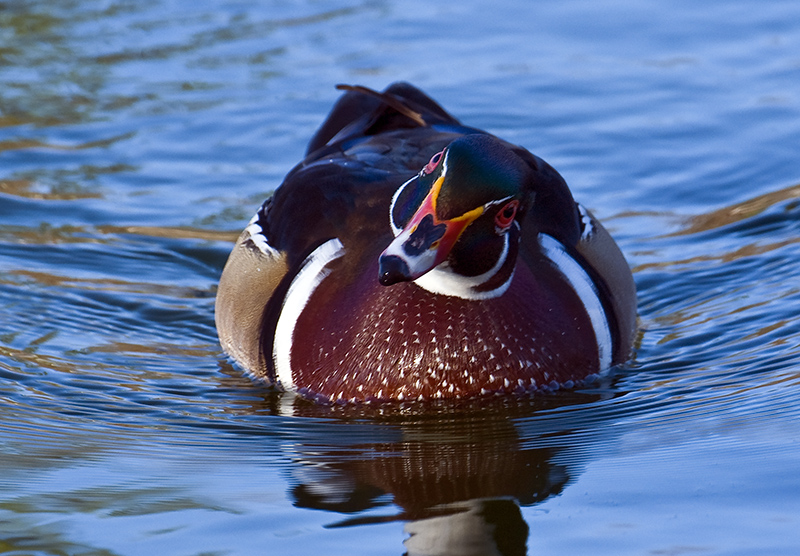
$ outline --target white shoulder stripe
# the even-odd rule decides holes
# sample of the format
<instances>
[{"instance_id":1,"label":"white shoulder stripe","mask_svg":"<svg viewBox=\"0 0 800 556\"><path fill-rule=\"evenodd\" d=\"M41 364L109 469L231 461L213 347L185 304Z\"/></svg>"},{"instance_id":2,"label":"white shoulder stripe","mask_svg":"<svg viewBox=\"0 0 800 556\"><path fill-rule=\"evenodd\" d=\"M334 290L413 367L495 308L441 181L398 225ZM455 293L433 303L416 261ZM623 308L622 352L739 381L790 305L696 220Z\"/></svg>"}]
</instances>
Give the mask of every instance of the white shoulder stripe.
<instances>
[{"instance_id":1,"label":"white shoulder stripe","mask_svg":"<svg viewBox=\"0 0 800 556\"><path fill-rule=\"evenodd\" d=\"M250 221L248 225L245 229L248 235L248 239L264 254L274 257L278 256L278 250L273 247L269 244L261 226L258 222L259 217L259 213L256 213Z\"/></svg>"},{"instance_id":2,"label":"white shoulder stripe","mask_svg":"<svg viewBox=\"0 0 800 556\"><path fill-rule=\"evenodd\" d=\"M273 346L273 357L277 378L282 387L289 389L295 387L292 377L291 358L294 332L298 319L313 293L322 281L331 271L324 268L331 262L344 254L343 244L335 237L321 245L310 254L304 261L299 271L295 276L287 291L277 323Z\"/></svg>"},{"instance_id":3,"label":"white shoulder stripe","mask_svg":"<svg viewBox=\"0 0 800 556\"><path fill-rule=\"evenodd\" d=\"M583 231L581 237L581 241L586 241L593 235L595 231L594 226L594 221L592 216L587 209L578 203L575 204L577 205L583 226Z\"/></svg>"},{"instance_id":4,"label":"white shoulder stripe","mask_svg":"<svg viewBox=\"0 0 800 556\"><path fill-rule=\"evenodd\" d=\"M583 267L568 254L564 246L554 238L545 234L539 234L539 241L545 254L555 265L564 276L583 303L595 333L598 349L600 367L599 372L611 367L612 357L612 341L610 329L607 318L596 288L590 277Z\"/></svg>"}]
</instances>

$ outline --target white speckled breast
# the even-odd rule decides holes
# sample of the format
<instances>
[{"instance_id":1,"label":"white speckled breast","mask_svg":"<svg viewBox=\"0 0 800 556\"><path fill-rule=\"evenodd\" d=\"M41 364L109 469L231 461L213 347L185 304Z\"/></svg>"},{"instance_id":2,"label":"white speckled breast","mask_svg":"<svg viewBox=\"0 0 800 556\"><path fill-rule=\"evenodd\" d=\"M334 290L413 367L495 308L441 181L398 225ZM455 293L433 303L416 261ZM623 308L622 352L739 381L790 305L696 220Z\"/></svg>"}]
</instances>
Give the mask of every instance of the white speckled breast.
<instances>
[{"instance_id":1,"label":"white speckled breast","mask_svg":"<svg viewBox=\"0 0 800 556\"><path fill-rule=\"evenodd\" d=\"M377 269L363 273L358 281L346 284L335 271L322 281L309 299L295 326L290 355L293 383L304 395L335 401L401 400L455 398L502 392L521 392L579 379L599 370L597 344L590 322L580 300L554 270L535 277L530 270L521 265L506 293L494 299L475 301L430 293L412 283L403 283L384 288L377 282Z\"/></svg>"}]
</instances>

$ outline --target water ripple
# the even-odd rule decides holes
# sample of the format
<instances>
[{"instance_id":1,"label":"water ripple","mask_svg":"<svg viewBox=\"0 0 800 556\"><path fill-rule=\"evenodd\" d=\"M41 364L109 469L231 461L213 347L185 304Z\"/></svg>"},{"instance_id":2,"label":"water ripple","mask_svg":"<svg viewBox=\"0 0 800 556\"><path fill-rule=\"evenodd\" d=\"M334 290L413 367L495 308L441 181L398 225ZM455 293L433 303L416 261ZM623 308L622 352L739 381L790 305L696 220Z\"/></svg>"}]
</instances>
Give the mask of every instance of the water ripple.
<instances>
[{"instance_id":1,"label":"water ripple","mask_svg":"<svg viewBox=\"0 0 800 556\"><path fill-rule=\"evenodd\" d=\"M350 553L381 545L398 554L403 530L384 526L404 519L418 541L452 517L501 516L511 538L569 546L559 553L594 551L674 553L688 548L699 531L720 531L743 546L740 530L792 539L777 523L792 523L800 376L800 188L798 184L797 5L790 3L719 2L649 6L628 2L499 2L488 11L469 4L436 5L423 2L244 3L199 1L183 14L164 2L57 3L34 0L0 8L0 457L0 534L11 551L69 553L177 552L256 553L267 544L289 554L308 547ZM419 82L465 123L489 129L530 148L563 172L576 195L607 223L636 272L641 332L633 360L579 391L561 391L526 399L420 406L322 407L276 392L250 379L221 353L212 319L217 279L238 231L294 164L335 97L334 82L359 82L379 88L398 78ZM665 527L691 514L693 523L662 542ZM657 512L667 502L676 504L673 516ZM728 546L712 535L704 547ZM484 531L478 519L464 530Z\"/></svg>"}]
</instances>

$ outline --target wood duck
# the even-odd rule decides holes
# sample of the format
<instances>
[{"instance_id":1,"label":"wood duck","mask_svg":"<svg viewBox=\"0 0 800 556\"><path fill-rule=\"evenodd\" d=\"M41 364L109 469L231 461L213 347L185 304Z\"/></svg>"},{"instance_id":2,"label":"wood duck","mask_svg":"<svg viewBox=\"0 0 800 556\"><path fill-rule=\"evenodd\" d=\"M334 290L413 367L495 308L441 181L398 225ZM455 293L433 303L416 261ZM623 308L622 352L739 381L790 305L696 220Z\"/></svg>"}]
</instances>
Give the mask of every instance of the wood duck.
<instances>
[{"instance_id":1,"label":"wood duck","mask_svg":"<svg viewBox=\"0 0 800 556\"><path fill-rule=\"evenodd\" d=\"M406 83L395 83L381 93L357 86L338 86L346 91L308 145L305 159L291 171L242 232L224 268L216 301L216 324L223 349L251 374L316 401L332 403L448 399L528 392L577 384L629 358L636 327L636 293L631 271L613 239L589 211L575 202L563 178L546 162L524 149L480 130L464 126L420 90Z\"/></svg>"}]
</instances>

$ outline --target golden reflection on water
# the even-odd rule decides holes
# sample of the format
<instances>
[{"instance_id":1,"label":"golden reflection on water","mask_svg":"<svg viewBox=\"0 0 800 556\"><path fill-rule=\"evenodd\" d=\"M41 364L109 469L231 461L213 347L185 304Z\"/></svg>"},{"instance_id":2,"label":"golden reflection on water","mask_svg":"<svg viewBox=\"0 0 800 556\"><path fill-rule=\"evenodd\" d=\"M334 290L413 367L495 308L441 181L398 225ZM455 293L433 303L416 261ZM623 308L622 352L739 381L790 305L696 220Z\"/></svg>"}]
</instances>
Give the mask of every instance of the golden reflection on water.
<instances>
[{"instance_id":1,"label":"golden reflection on water","mask_svg":"<svg viewBox=\"0 0 800 556\"><path fill-rule=\"evenodd\" d=\"M24 372L26 375L32 372L43 375L46 372L42 369L50 369L62 372L73 372L76 368L75 362L64 358L51 355L41 354L33 347L27 347L22 349L18 349L5 345L0 345L0 356L23 366L16 368L9 364L0 362L0 365L7 370Z\"/></svg>"},{"instance_id":2,"label":"golden reflection on water","mask_svg":"<svg viewBox=\"0 0 800 556\"><path fill-rule=\"evenodd\" d=\"M208 297L210 294L208 290L175 285L145 282L135 282L121 279L107 278L80 278L43 272L18 269L7 273L8 276L17 276L26 278L28 281L50 287L60 287L73 288L85 291L100 291L163 296L176 299L194 299L200 297ZM11 280L4 280L0 273L0 283L16 283Z\"/></svg>"},{"instance_id":3,"label":"golden reflection on water","mask_svg":"<svg viewBox=\"0 0 800 556\"><path fill-rule=\"evenodd\" d=\"M678 231L658 236L658 240L676 237L693 235L711 231L756 217L774 206L790 200L800 198L800 185L796 185L772 192L704 214L687 218ZM692 257L639 264L634 267L634 273L656 268L672 268L706 262L726 263L750 257L756 257L800 242L800 237L792 237L775 241L765 241L765 236L758 234L751 243L731 242L732 250L722 250ZM620 217L650 216L654 215L629 213ZM789 204L790 209L794 206Z\"/></svg>"},{"instance_id":4,"label":"golden reflection on water","mask_svg":"<svg viewBox=\"0 0 800 556\"><path fill-rule=\"evenodd\" d=\"M145 344L138 344L129 342L119 341L101 344L82 349L80 353L103 353L122 354L135 358L142 355L151 356L184 356L188 358L196 358L200 361L218 356L219 350L216 344L201 344L169 343L165 342ZM169 376L168 374L160 373L164 376Z\"/></svg>"},{"instance_id":5,"label":"golden reflection on water","mask_svg":"<svg viewBox=\"0 0 800 556\"><path fill-rule=\"evenodd\" d=\"M770 192L742 202L734 204L712 212L692 217L684 228L664 237L689 235L719 228L754 217L775 205L791 199L800 198L800 184L776 191Z\"/></svg>"},{"instance_id":6,"label":"golden reflection on water","mask_svg":"<svg viewBox=\"0 0 800 556\"><path fill-rule=\"evenodd\" d=\"M671 268L695 264L695 263L716 261L717 262L726 263L750 257L753 257L775 251L790 245L800 243L800 237L792 239L771 243L761 243L742 246L737 248L732 251L692 257L684 259L666 261L662 262L641 264L634 267L634 272L638 272L649 269L658 268Z\"/></svg>"},{"instance_id":7,"label":"golden reflection on water","mask_svg":"<svg viewBox=\"0 0 800 556\"><path fill-rule=\"evenodd\" d=\"M239 231L221 231L181 226L118 226L104 225L97 228L101 233L112 234L130 234L154 237L177 239L196 239L234 243L238 237L240 233Z\"/></svg>"},{"instance_id":8,"label":"golden reflection on water","mask_svg":"<svg viewBox=\"0 0 800 556\"><path fill-rule=\"evenodd\" d=\"M193 239L234 243L240 232L236 231L220 231L184 226L128 226L102 225L94 227L69 225L53 226L43 222L37 228L10 226L0 226L0 237L5 236L15 242L37 245L47 245L57 243L113 243L119 241L119 235L126 235L173 239Z\"/></svg>"},{"instance_id":9,"label":"golden reflection on water","mask_svg":"<svg viewBox=\"0 0 800 556\"><path fill-rule=\"evenodd\" d=\"M141 370L137 359L143 356L152 356L153 361L161 357L194 359L198 361L213 359L220 352L215 344L155 343L147 344L138 344L127 342L112 342L96 345L66 353L66 357L41 353L38 348L54 338L57 333L53 332L37 338L25 347L20 349L0 344L0 356L22 366L16 367L0 360L0 367L10 371L21 372L27 375L33 372L38 375L44 374L43 369L69 374L88 375L95 376L99 373L109 373L115 377L119 373L119 369L131 369L139 371L147 378L173 378L171 373ZM78 354L107 353L126 356L126 364L109 364L97 361L76 360L74 355ZM118 378L123 381L130 376L123 372Z\"/></svg>"},{"instance_id":10,"label":"golden reflection on water","mask_svg":"<svg viewBox=\"0 0 800 556\"><path fill-rule=\"evenodd\" d=\"M0 141L0 152L7 151L19 150L40 149L62 151L73 151L96 148L103 148L108 147L120 141L129 139L137 134L134 132L128 132L105 139L94 140L76 144L56 143L48 142L37 139L23 138ZM134 170L136 167L119 164L110 167L111 171Z\"/></svg>"},{"instance_id":11,"label":"golden reflection on water","mask_svg":"<svg viewBox=\"0 0 800 556\"><path fill-rule=\"evenodd\" d=\"M23 178L24 179L8 179L0 180L0 194L4 194L31 199L48 200L69 200L95 198L101 198L102 196L99 192L90 187L83 186L76 183L69 184L61 183L52 187L46 191L37 190L36 180Z\"/></svg>"}]
</instances>

